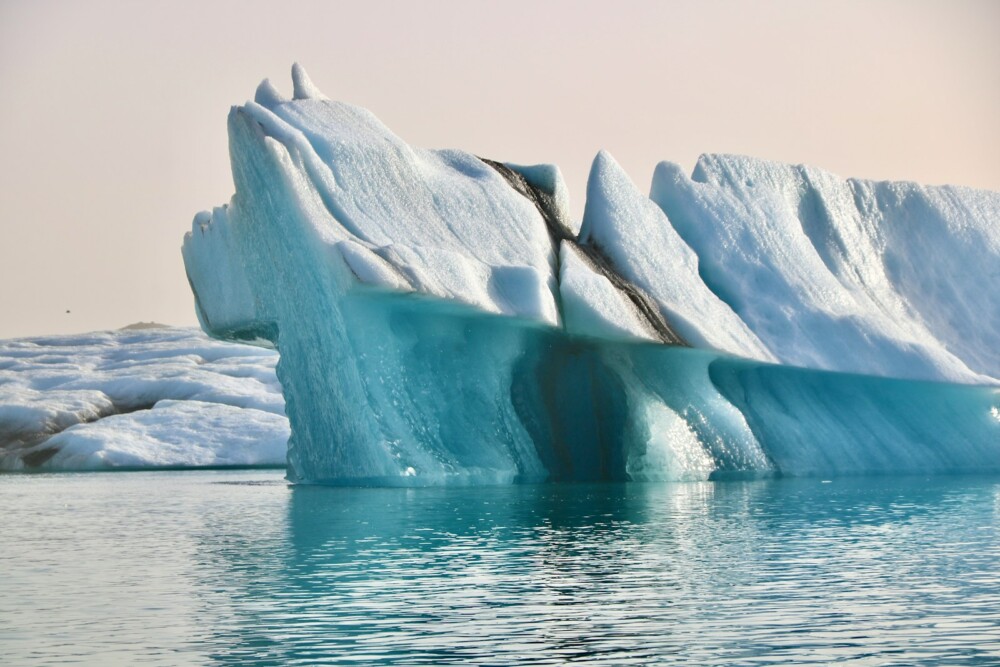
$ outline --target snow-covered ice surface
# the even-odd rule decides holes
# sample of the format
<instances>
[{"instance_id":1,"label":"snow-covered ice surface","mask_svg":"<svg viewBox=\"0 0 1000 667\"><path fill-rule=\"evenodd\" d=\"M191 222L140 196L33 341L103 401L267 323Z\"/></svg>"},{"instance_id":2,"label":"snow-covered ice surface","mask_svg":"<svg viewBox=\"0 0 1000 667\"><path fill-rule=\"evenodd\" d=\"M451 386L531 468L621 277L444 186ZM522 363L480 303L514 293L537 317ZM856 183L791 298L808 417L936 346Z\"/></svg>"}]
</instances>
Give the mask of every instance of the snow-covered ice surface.
<instances>
[{"instance_id":1,"label":"snow-covered ice surface","mask_svg":"<svg viewBox=\"0 0 1000 667\"><path fill-rule=\"evenodd\" d=\"M553 324L558 322L554 250L541 215L533 203L510 188L500 172L475 156L461 151L415 149L404 143L367 110L322 98L298 66L294 73L294 100L284 99L267 81L260 85L254 101L232 110L229 120L234 177L240 194L228 206L200 214L192 227L198 239L184 245L186 266L199 298L200 313L213 330L251 325L271 315L246 296L248 277L238 255L221 252L228 246L248 253L247 223L271 212L275 226L288 226L290 234L300 224L318 253L367 284L414 290L471 304L484 311L529 317ZM565 204L565 190L557 170L528 169L524 170L537 181L548 180L555 204Z\"/></svg>"},{"instance_id":2,"label":"snow-covered ice surface","mask_svg":"<svg viewBox=\"0 0 1000 667\"><path fill-rule=\"evenodd\" d=\"M816 168L779 164L747 157L713 155L701 157L691 178L675 165L661 162L654 174L651 197L667 215L673 227L698 256L698 269L707 286L735 311L778 361L796 366L906 378L976 383L997 383L1000 376L1000 193L965 188L843 179Z\"/></svg>"},{"instance_id":3,"label":"snow-covered ice surface","mask_svg":"<svg viewBox=\"0 0 1000 667\"><path fill-rule=\"evenodd\" d=\"M151 328L0 341L0 470L52 470L249 465L283 465L289 430L281 390L274 373L278 355L269 349L214 341L195 329Z\"/></svg>"},{"instance_id":4,"label":"snow-covered ice surface","mask_svg":"<svg viewBox=\"0 0 1000 667\"><path fill-rule=\"evenodd\" d=\"M296 65L290 100L267 81L228 117L235 192L229 204L197 215L182 248L201 323L216 338L269 340L281 353L280 376L292 431L289 446L290 478L304 482L392 484L488 483L539 479L703 479L711 476L1000 470L1000 194L955 187L845 180L817 169L731 156L704 156L690 178L669 162L658 165L647 199L606 152L594 160L581 224L569 219L568 193L556 166L490 161L461 151L413 149L364 109L328 100Z\"/></svg>"}]
</instances>

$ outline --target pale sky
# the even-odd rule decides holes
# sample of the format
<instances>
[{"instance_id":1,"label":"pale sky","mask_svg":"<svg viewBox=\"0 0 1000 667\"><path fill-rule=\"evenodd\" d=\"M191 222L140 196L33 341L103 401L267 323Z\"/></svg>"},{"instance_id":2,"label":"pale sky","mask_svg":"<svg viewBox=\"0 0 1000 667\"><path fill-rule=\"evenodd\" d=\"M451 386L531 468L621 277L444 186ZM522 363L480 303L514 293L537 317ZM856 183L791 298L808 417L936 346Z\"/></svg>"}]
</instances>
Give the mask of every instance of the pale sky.
<instances>
[{"instance_id":1,"label":"pale sky","mask_svg":"<svg viewBox=\"0 0 1000 667\"><path fill-rule=\"evenodd\" d=\"M185 326L197 323L179 249L194 213L228 201L233 189L227 154L226 115L230 106L250 99L259 80L269 78L288 95L291 62L300 61L327 96L369 108L402 138L419 147L466 149L481 156L523 163L552 162L561 166L580 214L587 173L596 151L607 148L646 192L655 163L666 158L690 169L701 152L738 153L822 167L844 176L957 184L1000 190L1000 2L991 1L551 2L325 2L187 1L151 2L0 0L0 338L114 328L144 319Z\"/></svg>"}]
</instances>

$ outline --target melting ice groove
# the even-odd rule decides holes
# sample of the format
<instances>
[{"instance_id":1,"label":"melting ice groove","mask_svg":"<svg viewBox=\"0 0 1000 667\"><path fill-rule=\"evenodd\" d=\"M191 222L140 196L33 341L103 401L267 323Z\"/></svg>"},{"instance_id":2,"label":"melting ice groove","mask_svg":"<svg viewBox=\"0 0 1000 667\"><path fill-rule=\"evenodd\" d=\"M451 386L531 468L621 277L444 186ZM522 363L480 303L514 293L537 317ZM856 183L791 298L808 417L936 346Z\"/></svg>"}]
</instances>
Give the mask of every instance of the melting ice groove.
<instances>
[{"instance_id":1,"label":"melting ice groove","mask_svg":"<svg viewBox=\"0 0 1000 667\"><path fill-rule=\"evenodd\" d=\"M425 150L408 146L367 110L326 99L296 64L290 101L265 80L252 100L229 113L230 152L236 191L229 204L197 215L182 249L201 324L210 335L229 340L265 339L280 351L278 370L290 423L289 478L303 483L407 485L586 479L681 480L734 476L986 471L1000 470L1000 193L955 187L845 180L817 169L731 156L702 156L691 178L666 161L657 166L648 199L605 151L594 160L581 224L570 220L567 189L556 166L498 163L456 150Z\"/></svg>"}]
</instances>

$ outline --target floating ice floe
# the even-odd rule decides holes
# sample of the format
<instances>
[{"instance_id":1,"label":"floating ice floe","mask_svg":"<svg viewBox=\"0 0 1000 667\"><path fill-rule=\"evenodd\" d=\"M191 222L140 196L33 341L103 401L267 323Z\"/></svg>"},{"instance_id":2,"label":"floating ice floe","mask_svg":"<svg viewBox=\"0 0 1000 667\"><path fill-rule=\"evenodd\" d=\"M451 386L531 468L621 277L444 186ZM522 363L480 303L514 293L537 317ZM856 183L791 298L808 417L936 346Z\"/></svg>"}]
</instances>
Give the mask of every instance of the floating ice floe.
<instances>
[{"instance_id":1,"label":"floating ice floe","mask_svg":"<svg viewBox=\"0 0 1000 667\"><path fill-rule=\"evenodd\" d=\"M0 470L63 470L250 465L283 465L289 431L281 391L274 370L278 355L268 349L213 341L196 329L150 328L74 335L0 340Z\"/></svg>"}]
</instances>

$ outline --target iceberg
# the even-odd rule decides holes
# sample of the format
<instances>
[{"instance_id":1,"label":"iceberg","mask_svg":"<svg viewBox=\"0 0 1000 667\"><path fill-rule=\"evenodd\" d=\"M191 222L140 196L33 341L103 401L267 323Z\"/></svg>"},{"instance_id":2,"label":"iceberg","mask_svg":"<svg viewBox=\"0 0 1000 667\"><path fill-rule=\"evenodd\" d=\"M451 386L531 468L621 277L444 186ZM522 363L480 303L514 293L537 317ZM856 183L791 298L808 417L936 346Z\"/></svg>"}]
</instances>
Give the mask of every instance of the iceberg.
<instances>
[{"instance_id":1,"label":"iceberg","mask_svg":"<svg viewBox=\"0 0 1000 667\"><path fill-rule=\"evenodd\" d=\"M606 151L593 162L582 221L571 220L568 191L557 166L495 161L460 151L412 148L364 109L327 99L296 64L290 100L265 80L252 100L230 110L228 126L235 193L228 204L196 215L181 249L202 328L216 338L273 346L291 432L288 442L289 479L305 483L395 485L478 484L549 480L686 480L757 476L1000 471L1000 290L1000 194L955 187L845 180L820 170L733 156L703 156L690 178L666 161L655 168L650 196L643 195Z\"/></svg>"},{"instance_id":2,"label":"iceberg","mask_svg":"<svg viewBox=\"0 0 1000 667\"><path fill-rule=\"evenodd\" d=\"M155 327L74 335L0 340L0 471L47 471L284 465L289 428L284 412L284 403L274 370L278 355L268 349L213 341L195 329Z\"/></svg>"}]
</instances>

